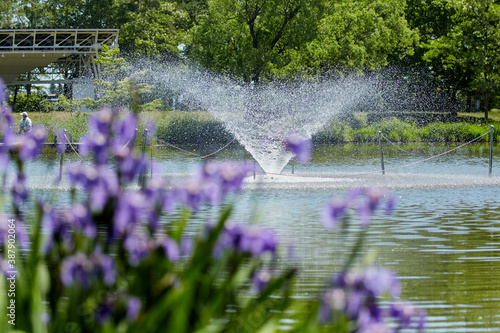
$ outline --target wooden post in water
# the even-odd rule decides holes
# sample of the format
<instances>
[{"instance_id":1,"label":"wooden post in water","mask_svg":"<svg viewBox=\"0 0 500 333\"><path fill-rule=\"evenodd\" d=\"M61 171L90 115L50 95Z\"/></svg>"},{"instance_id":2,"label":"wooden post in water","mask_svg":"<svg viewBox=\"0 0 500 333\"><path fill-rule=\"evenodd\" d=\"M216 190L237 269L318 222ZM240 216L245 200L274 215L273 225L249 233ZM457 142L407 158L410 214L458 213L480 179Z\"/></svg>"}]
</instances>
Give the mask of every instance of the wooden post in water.
<instances>
[{"instance_id":1,"label":"wooden post in water","mask_svg":"<svg viewBox=\"0 0 500 333\"><path fill-rule=\"evenodd\" d=\"M254 163L252 164L254 164L253 173L253 179L256 179L256 162L254 159Z\"/></svg>"},{"instance_id":2,"label":"wooden post in water","mask_svg":"<svg viewBox=\"0 0 500 333\"><path fill-rule=\"evenodd\" d=\"M142 158L144 159L145 154L145 150L147 134L147 128L145 128L144 131L143 139L142 152ZM139 175L139 183L141 187L143 187L145 183L145 176L143 171L141 171L141 173Z\"/></svg>"},{"instance_id":3,"label":"wooden post in water","mask_svg":"<svg viewBox=\"0 0 500 333\"><path fill-rule=\"evenodd\" d=\"M294 160L293 158L291 164L292 162L292 172L290 173L294 174L294 167L295 165Z\"/></svg>"},{"instance_id":4,"label":"wooden post in water","mask_svg":"<svg viewBox=\"0 0 500 333\"><path fill-rule=\"evenodd\" d=\"M60 162L59 175L58 180L61 181L63 172L63 167L65 150L64 148L61 152ZM57 142L57 137L56 135L55 140L56 150L58 144L63 144L64 146L64 141L65 141L67 136L66 134L66 130L64 130L64 138L63 142Z\"/></svg>"},{"instance_id":5,"label":"wooden post in water","mask_svg":"<svg viewBox=\"0 0 500 333\"><path fill-rule=\"evenodd\" d=\"M153 176L153 141L154 141L152 137L151 144L150 161L151 175L151 179Z\"/></svg>"},{"instance_id":6,"label":"wooden post in water","mask_svg":"<svg viewBox=\"0 0 500 333\"><path fill-rule=\"evenodd\" d=\"M378 131L378 135L379 147L380 152L381 166L382 174L385 174L385 169L384 164L383 153L381 139L381 131Z\"/></svg>"},{"instance_id":7,"label":"wooden post in water","mask_svg":"<svg viewBox=\"0 0 500 333\"><path fill-rule=\"evenodd\" d=\"M489 167L489 176L493 175L492 174L492 165L493 149L494 131L494 127L492 124L490 127L490 142Z\"/></svg>"}]
</instances>

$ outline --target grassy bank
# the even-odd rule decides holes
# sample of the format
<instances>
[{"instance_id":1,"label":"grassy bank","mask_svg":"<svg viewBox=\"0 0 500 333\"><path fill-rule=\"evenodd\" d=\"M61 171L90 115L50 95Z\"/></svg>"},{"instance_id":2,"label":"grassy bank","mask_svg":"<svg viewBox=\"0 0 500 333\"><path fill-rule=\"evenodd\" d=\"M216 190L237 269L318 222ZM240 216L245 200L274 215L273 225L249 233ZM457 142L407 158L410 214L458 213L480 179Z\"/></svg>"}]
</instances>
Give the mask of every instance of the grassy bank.
<instances>
[{"instance_id":1,"label":"grassy bank","mask_svg":"<svg viewBox=\"0 0 500 333\"><path fill-rule=\"evenodd\" d=\"M467 142L487 132L490 128L490 123L495 126L494 138L497 143L500 139L500 110L490 112L490 121L486 124L478 113L468 114L459 114L459 122L430 122L423 127L422 122L408 116L404 120L395 117L383 118L375 122L370 115L362 113L340 117L332 121L312 138L315 143L331 144L342 143L365 143L372 142L377 139L379 130L386 137L394 142ZM224 125L207 112L193 112L171 111L163 112L155 111L140 113L139 137L147 123L152 123L156 126L158 139L174 144L208 145L213 144L224 144L233 139L232 135L225 130ZM87 120L91 113L73 112L62 112L40 113L31 112L29 115L34 124L42 124L48 129L50 141L59 129L64 127L76 142L86 133ZM485 137L482 141L487 141L490 137Z\"/></svg>"}]
</instances>

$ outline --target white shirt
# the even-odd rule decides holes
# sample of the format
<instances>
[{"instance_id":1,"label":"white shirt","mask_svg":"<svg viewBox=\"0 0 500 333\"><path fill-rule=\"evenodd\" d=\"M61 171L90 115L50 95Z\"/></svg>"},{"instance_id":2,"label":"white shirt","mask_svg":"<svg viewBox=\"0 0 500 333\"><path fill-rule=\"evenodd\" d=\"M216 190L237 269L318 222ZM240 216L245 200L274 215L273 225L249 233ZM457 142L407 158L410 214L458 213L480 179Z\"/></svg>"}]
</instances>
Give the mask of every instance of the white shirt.
<instances>
[{"instance_id":1,"label":"white shirt","mask_svg":"<svg viewBox=\"0 0 500 333\"><path fill-rule=\"evenodd\" d=\"M31 131L32 127L32 123L30 119L31 118L26 117L26 119L21 119L21 120L18 127L18 132L25 131L23 132L27 132Z\"/></svg>"}]
</instances>

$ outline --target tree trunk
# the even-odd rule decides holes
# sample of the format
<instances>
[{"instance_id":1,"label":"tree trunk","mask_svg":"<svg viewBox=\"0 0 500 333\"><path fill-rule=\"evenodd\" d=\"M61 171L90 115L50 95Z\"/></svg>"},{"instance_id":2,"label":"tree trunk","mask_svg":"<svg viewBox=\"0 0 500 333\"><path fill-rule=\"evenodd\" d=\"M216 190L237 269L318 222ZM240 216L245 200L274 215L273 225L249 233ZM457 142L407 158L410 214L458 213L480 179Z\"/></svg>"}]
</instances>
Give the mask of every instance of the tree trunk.
<instances>
[{"instance_id":1,"label":"tree trunk","mask_svg":"<svg viewBox=\"0 0 500 333\"><path fill-rule=\"evenodd\" d=\"M489 94L487 90L484 95L484 105L485 111L484 109L485 117L485 121L488 121L489 102Z\"/></svg>"},{"instance_id":2,"label":"tree trunk","mask_svg":"<svg viewBox=\"0 0 500 333\"><path fill-rule=\"evenodd\" d=\"M472 112L472 97L469 91L467 94L466 107L465 112L469 113Z\"/></svg>"}]
</instances>

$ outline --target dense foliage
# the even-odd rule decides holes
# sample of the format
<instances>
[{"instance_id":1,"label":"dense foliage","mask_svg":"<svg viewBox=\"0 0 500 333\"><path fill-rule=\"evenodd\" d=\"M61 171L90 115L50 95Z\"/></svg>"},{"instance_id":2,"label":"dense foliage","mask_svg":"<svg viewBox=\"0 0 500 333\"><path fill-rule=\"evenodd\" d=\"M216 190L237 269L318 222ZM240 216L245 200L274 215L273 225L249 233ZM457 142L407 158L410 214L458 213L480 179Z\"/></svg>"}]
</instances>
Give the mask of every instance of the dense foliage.
<instances>
[{"instance_id":1,"label":"dense foliage","mask_svg":"<svg viewBox=\"0 0 500 333\"><path fill-rule=\"evenodd\" d=\"M175 59L193 62L213 71L224 73L248 82L257 82L279 78L340 73L355 71L366 72L392 65L424 77L435 89L444 93L452 104L459 100L470 110L479 100L485 112L500 104L500 47L500 4L495 0L440 0L434 1L412 0L401 1L361 0L222 0L158 0L152 1L114 0L21 0L3 2L0 6L0 28L120 28L120 46L123 51L163 59Z\"/></svg>"}]
</instances>

